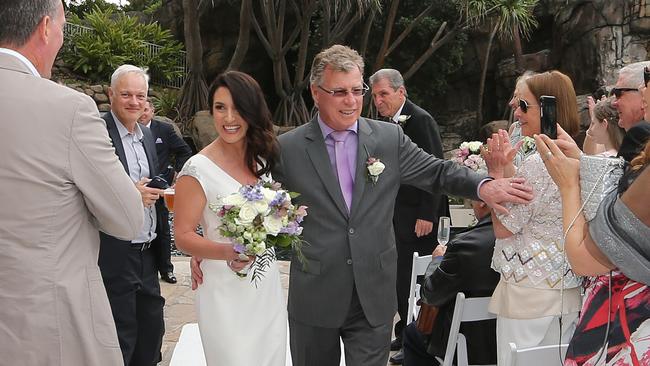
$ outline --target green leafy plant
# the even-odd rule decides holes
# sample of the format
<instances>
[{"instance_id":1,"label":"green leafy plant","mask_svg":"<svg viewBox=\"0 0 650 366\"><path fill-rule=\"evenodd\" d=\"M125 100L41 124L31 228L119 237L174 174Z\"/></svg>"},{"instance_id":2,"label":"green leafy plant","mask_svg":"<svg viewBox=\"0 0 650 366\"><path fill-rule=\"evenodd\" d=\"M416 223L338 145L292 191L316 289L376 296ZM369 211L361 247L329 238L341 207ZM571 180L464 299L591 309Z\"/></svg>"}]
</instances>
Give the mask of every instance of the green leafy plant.
<instances>
[{"instance_id":1,"label":"green leafy plant","mask_svg":"<svg viewBox=\"0 0 650 366\"><path fill-rule=\"evenodd\" d=\"M177 104L178 98L178 91L174 89L164 89L159 91L157 96L152 97L152 103L156 111L156 115L165 116L171 119L175 119L178 114Z\"/></svg>"},{"instance_id":2,"label":"green leafy plant","mask_svg":"<svg viewBox=\"0 0 650 366\"><path fill-rule=\"evenodd\" d=\"M103 81L108 79L115 68L124 63L129 63L148 69L154 79L172 80L180 76L183 71L178 65L178 58L182 49L182 45L174 40L170 32L161 28L158 23L142 24L136 19L121 13L115 14L112 9L103 10L97 6L92 12L84 14L84 19L75 14L71 15L67 22L76 25L89 28L85 31L74 32L68 38L68 44L62 51L62 59L76 71L96 81Z\"/></svg>"}]
</instances>

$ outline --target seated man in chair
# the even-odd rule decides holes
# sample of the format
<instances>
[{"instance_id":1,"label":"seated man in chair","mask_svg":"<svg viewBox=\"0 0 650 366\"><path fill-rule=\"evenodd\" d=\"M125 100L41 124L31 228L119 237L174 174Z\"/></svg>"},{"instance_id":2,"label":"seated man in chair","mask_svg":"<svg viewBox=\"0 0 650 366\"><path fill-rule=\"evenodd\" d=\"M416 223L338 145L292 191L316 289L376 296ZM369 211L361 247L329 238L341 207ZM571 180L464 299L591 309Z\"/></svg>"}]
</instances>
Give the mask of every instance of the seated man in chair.
<instances>
[{"instance_id":1,"label":"seated man in chair","mask_svg":"<svg viewBox=\"0 0 650 366\"><path fill-rule=\"evenodd\" d=\"M437 364L434 356L444 358L454 310L456 294L461 291L468 297L483 297L491 295L499 279L498 273L492 270L490 266L495 239L490 214L490 208L482 202L472 200L472 207L478 222L475 226L459 234L449 243L448 248L439 245L434 251L433 256L445 254L441 264L425 281L421 291L422 301L439 308L434 322L432 334L428 337L419 332L414 321L404 330L404 366L428 366ZM496 324L495 319L468 323L461 323L460 332L467 338L468 358L470 364L496 364Z\"/></svg>"}]
</instances>

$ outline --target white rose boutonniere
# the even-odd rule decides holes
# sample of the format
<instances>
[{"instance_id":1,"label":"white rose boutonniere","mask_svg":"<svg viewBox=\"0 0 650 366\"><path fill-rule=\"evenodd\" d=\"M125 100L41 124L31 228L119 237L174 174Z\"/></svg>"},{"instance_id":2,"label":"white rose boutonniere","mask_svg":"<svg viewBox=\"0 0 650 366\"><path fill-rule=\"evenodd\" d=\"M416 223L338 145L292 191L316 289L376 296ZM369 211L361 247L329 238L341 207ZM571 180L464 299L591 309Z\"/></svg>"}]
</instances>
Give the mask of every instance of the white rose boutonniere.
<instances>
[{"instance_id":1,"label":"white rose boutonniere","mask_svg":"<svg viewBox=\"0 0 650 366\"><path fill-rule=\"evenodd\" d=\"M385 165L378 159L370 156L366 162L368 173L368 180L374 184L376 184L380 174L384 171Z\"/></svg>"},{"instance_id":2,"label":"white rose boutonniere","mask_svg":"<svg viewBox=\"0 0 650 366\"><path fill-rule=\"evenodd\" d=\"M411 116L409 115L399 115L397 119L398 124L403 128L407 120L411 118Z\"/></svg>"}]
</instances>

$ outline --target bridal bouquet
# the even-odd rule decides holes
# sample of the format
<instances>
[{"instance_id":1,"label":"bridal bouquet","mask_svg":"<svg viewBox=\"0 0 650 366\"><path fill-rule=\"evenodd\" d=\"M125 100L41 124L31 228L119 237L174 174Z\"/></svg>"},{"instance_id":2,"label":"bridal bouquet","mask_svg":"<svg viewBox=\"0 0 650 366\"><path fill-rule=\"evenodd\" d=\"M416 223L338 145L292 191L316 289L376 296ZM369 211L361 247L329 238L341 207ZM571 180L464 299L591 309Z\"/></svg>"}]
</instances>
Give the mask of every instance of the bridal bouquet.
<instances>
[{"instance_id":1,"label":"bridal bouquet","mask_svg":"<svg viewBox=\"0 0 650 366\"><path fill-rule=\"evenodd\" d=\"M252 266L252 274L251 281L257 284L276 257L274 248L286 248L291 247L296 251L298 258L302 259L301 247L303 242L300 237L303 229L300 225L307 213L305 205L297 207L292 204L291 199L297 197L297 193L287 191L282 189L278 182L265 182L260 180L254 185L246 185L241 187L238 192L219 199L218 204L210 204L209 208L221 218L221 224L218 229L222 236L231 239L234 244L234 249L242 256L256 256L255 260ZM249 268L237 273L240 277L247 277Z\"/></svg>"},{"instance_id":2,"label":"bridal bouquet","mask_svg":"<svg viewBox=\"0 0 650 366\"><path fill-rule=\"evenodd\" d=\"M454 157L452 160L462 165L470 168L475 171L478 171L479 169L487 171L487 167L483 159L480 154L481 149L483 144L478 141L472 141L468 142L462 142L459 148L453 151Z\"/></svg>"}]
</instances>

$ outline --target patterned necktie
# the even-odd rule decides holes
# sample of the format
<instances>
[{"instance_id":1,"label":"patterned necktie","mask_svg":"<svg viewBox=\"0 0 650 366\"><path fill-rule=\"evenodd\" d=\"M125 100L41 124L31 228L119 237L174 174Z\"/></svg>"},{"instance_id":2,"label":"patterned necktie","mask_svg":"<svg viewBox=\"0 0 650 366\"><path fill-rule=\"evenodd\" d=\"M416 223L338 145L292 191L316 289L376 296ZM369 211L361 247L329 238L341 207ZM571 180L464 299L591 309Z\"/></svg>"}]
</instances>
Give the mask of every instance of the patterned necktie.
<instances>
[{"instance_id":1,"label":"patterned necktie","mask_svg":"<svg viewBox=\"0 0 650 366\"><path fill-rule=\"evenodd\" d=\"M334 131L329 135L334 141L336 166L337 174L341 191L345 200L348 211L350 210L354 185L345 146L345 142L346 138L350 132L348 129L343 131Z\"/></svg>"}]
</instances>

